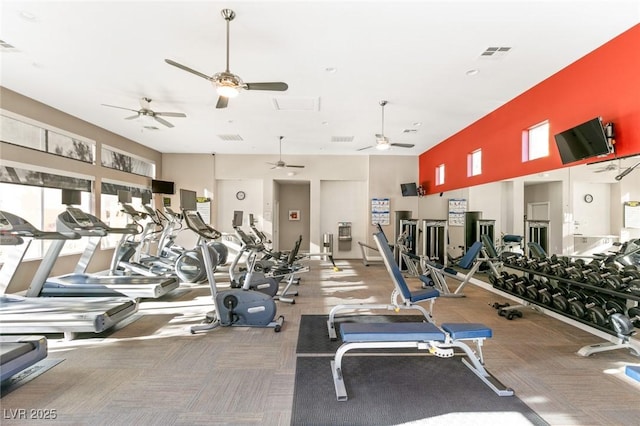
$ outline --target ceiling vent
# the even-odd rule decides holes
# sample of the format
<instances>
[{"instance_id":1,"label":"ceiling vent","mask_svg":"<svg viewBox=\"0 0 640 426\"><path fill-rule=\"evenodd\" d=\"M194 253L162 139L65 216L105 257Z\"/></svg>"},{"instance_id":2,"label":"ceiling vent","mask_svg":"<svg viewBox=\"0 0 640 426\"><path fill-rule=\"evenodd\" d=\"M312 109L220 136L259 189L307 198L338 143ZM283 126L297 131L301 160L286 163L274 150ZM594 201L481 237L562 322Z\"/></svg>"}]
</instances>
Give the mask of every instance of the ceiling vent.
<instances>
[{"instance_id":1,"label":"ceiling vent","mask_svg":"<svg viewBox=\"0 0 640 426\"><path fill-rule=\"evenodd\" d=\"M218 135L219 138L224 141L243 141L243 139L240 135L236 134L221 134L223 135Z\"/></svg>"},{"instance_id":2,"label":"ceiling vent","mask_svg":"<svg viewBox=\"0 0 640 426\"><path fill-rule=\"evenodd\" d=\"M497 59L504 57L511 49L511 47L488 47L485 51L481 53L480 57L482 58Z\"/></svg>"},{"instance_id":3,"label":"ceiling vent","mask_svg":"<svg viewBox=\"0 0 640 426\"><path fill-rule=\"evenodd\" d=\"M320 102L319 97L297 97L284 96L278 97L271 98L275 109L279 111L319 111L320 108L319 105Z\"/></svg>"},{"instance_id":4,"label":"ceiling vent","mask_svg":"<svg viewBox=\"0 0 640 426\"><path fill-rule=\"evenodd\" d=\"M354 138L354 136L332 136L331 138L331 142L340 143L344 143L353 142Z\"/></svg>"}]
</instances>

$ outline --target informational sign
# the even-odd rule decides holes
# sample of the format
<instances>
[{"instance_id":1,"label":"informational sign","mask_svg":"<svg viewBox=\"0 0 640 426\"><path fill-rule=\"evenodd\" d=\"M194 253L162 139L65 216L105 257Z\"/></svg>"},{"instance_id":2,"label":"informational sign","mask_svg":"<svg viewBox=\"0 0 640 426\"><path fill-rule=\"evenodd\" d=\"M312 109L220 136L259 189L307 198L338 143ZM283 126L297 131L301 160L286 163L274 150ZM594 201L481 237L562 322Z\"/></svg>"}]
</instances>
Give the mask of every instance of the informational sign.
<instances>
[{"instance_id":1,"label":"informational sign","mask_svg":"<svg viewBox=\"0 0 640 426\"><path fill-rule=\"evenodd\" d=\"M464 226L465 217L465 213L467 210L467 199L449 199L448 220L449 226Z\"/></svg>"},{"instance_id":2,"label":"informational sign","mask_svg":"<svg viewBox=\"0 0 640 426\"><path fill-rule=\"evenodd\" d=\"M371 209L372 225L380 224L381 225L390 225L390 198L373 198L371 201Z\"/></svg>"},{"instance_id":3,"label":"informational sign","mask_svg":"<svg viewBox=\"0 0 640 426\"><path fill-rule=\"evenodd\" d=\"M205 202L198 202L197 205L197 212L201 215L202 219L205 224L210 224L211 222L211 204L210 200Z\"/></svg>"},{"instance_id":4,"label":"informational sign","mask_svg":"<svg viewBox=\"0 0 640 426\"><path fill-rule=\"evenodd\" d=\"M624 228L631 228L640 229L640 202L636 201L630 201L623 204L623 210Z\"/></svg>"}]
</instances>

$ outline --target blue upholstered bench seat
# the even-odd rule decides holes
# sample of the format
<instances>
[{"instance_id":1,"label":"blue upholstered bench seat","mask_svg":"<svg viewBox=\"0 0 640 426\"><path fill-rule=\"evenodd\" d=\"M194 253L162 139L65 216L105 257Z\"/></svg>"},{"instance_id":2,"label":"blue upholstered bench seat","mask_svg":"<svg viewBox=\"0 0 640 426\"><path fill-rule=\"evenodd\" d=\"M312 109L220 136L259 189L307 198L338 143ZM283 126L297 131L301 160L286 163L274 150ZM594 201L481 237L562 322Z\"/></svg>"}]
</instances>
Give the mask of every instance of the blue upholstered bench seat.
<instances>
[{"instance_id":1,"label":"blue upholstered bench seat","mask_svg":"<svg viewBox=\"0 0 640 426\"><path fill-rule=\"evenodd\" d=\"M484 338L492 338L492 330L483 324L477 323L444 323L440 325L442 329L449 333L453 340L471 339Z\"/></svg>"},{"instance_id":2,"label":"blue upholstered bench seat","mask_svg":"<svg viewBox=\"0 0 640 426\"><path fill-rule=\"evenodd\" d=\"M365 342L369 341L374 342L423 341L429 341L433 340L442 341L445 339L445 335L437 326L432 323L422 322L400 322L398 323L347 323L340 326L341 337L343 342Z\"/></svg>"},{"instance_id":3,"label":"blue upholstered bench seat","mask_svg":"<svg viewBox=\"0 0 640 426\"><path fill-rule=\"evenodd\" d=\"M443 323L440 330L434 323L401 322L399 323L346 323L341 326L341 334L343 342L386 341L444 341L445 335L442 330L449 334L452 340L492 338L492 330L483 324L477 323Z\"/></svg>"},{"instance_id":4,"label":"blue upholstered bench seat","mask_svg":"<svg viewBox=\"0 0 640 426\"><path fill-rule=\"evenodd\" d=\"M412 303L416 303L422 301L439 297L440 293L437 289L432 287L421 290L416 290L411 292L408 298Z\"/></svg>"}]
</instances>

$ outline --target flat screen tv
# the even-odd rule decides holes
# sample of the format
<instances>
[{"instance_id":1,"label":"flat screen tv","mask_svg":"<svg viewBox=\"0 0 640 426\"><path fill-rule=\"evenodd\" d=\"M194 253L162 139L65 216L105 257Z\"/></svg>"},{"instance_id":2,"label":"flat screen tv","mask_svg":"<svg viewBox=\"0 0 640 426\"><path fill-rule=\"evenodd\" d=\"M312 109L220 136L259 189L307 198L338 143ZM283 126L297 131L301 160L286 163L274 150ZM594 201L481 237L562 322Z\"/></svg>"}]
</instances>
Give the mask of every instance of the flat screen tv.
<instances>
[{"instance_id":1,"label":"flat screen tv","mask_svg":"<svg viewBox=\"0 0 640 426\"><path fill-rule=\"evenodd\" d=\"M417 186L416 183L403 183L405 184L401 184L401 188L402 196L418 196Z\"/></svg>"},{"instance_id":2,"label":"flat screen tv","mask_svg":"<svg viewBox=\"0 0 640 426\"><path fill-rule=\"evenodd\" d=\"M608 140L600 116L555 135L555 141L560 154L562 163L565 164L570 163L584 159L609 154L613 152L612 147Z\"/></svg>"},{"instance_id":3,"label":"flat screen tv","mask_svg":"<svg viewBox=\"0 0 640 426\"><path fill-rule=\"evenodd\" d=\"M151 185L152 189L152 193L169 194L175 194L175 186L174 182L170 181L157 180L153 179Z\"/></svg>"},{"instance_id":4,"label":"flat screen tv","mask_svg":"<svg viewBox=\"0 0 640 426\"><path fill-rule=\"evenodd\" d=\"M149 192L146 191L142 193L141 198L142 205L149 205L151 204L152 196Z\"/></svg>"},{"instance_id":5,"label":"flat screen tv","mask_svg":"<svg viewBox=\"0 0 640 426\"><path fill-rule=\"evenodd\" d=\"M78 190L62 189L61 200L63 205L71 206L74 205L81 205L81 191Z\"/></svg>"},{"instance_id":6,"label":"flat screen tv","mask_svg":"<svg viewBox=\"0 0 640 426\"><path fill-rule=\"evenodd\" d=\"M118 190L117 192L118 198L118 202L122 204L128 204L132 203L132 195L130 191L124 190Z\"/></svg>"},{"instance_id":7,"label":"flat screen tv","mask_svg":"<svg viewBox=\"0 0 640 426\"><path fill-rule=\"evenodd\" d=\"M180 189L180 209L188 211L197 211L197 199L196 192L190 190Z\"/></svg>"}]
</instances>

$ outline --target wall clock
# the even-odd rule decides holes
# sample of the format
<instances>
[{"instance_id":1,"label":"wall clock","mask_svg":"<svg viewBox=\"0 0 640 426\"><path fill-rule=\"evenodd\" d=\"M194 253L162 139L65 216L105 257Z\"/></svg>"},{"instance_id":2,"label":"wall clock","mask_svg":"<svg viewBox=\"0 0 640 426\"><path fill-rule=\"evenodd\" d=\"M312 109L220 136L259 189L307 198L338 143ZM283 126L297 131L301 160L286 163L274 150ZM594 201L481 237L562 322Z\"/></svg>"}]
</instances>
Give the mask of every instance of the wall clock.
<instances>
[{"instance_id":1,"label":"wall clock","mask_svg":"<svg viewBox=\"0 0 640 426\"><path fill-rule=\"evenodd\" d=\"M246 197L246 195L244 191L238 191L236 194L236 198L239 200L244 200Z\"/></svg>"},{"instance_id":2,"label":"wall clock","mask_svg":"<svg viewBox=\"0 0 640 426\"><path fill-rule=\"evenodd\" d=\"M584 201L587 203L591 203L593 200L593 196L591 194L588 194L584 195Z\"/></svg>"}]
</instances>

